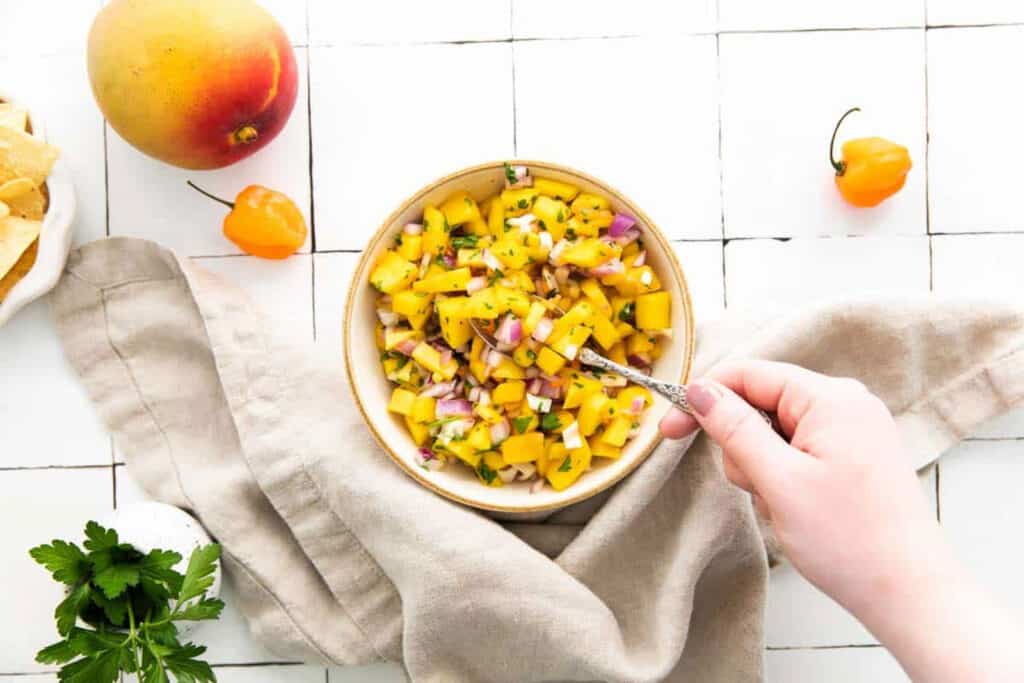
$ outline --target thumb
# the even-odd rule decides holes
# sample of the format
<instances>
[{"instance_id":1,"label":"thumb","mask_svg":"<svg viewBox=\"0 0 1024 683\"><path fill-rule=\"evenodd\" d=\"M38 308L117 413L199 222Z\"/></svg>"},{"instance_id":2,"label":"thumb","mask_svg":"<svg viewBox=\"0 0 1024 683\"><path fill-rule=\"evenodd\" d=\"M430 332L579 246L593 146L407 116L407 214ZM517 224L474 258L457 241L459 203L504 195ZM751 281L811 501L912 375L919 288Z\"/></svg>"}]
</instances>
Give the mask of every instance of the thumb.
<instances>
[{"instance_id":1,"label":"thumb","mask_svg":"<svg viewBox=\"0 0 1024 683\"><path fill-rule=\"evenodd\" d=\"M687 385L687 398L693 410L694 417L709 437L721 447L726 457L762 496L769 498L789 477L793 470L805 456L785 442L757 410L730 389L713 380L705 378Z\"/></svg>"}]
</instances>

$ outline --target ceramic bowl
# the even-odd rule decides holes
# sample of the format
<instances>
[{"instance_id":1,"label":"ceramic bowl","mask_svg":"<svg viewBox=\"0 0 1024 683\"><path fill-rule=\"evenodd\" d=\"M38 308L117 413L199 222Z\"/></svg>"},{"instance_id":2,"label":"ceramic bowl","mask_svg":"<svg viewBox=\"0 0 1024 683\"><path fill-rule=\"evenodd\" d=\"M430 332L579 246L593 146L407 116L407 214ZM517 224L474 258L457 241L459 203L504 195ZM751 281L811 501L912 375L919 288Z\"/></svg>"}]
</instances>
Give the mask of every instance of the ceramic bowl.
<instances>
[{"instance_id":1,"label":"ceramic bowl","mask_svg":"<svg viewBox=\"0 0 1024 683\"><path fill-rule=\"evenodd\" d=\"M531 494L529 483L518 482L495 488L483 486L469 468L453 463L438 471L426 471L415 463L417 448L399 416L388 412L387 406L392 388L382 370L375 342L376 293L367 280L374 264L407 222L420 222L424 206L436 205L455 191L466 191L478 201L501 191L504 185L503 162L493 162L467 168L432 182L401 204L371 238L361 256L350 285L344 318L343 345L348 375L356 403L375 438L400 468L422 485L447 498L476 508L507 513L531 513L560 508L583 500L610 487L634 470L660 442L657 423L670 404L658 396L653 407L643 416L639 434L625 445L620 459L594 458L592 468L564 491L556 491L549 486ZM686 382L694 353L694 329L691 300L684 275L666 238L639 207L607 184L582 172L552 163L522 160L509 163L528 166L533 174L553 178L608 197L614 210L635 216L642 230L647 260L672 298L672 337L666 350L653 367L653 375L662 380Z\"/></svg>"},{"instance_id":2,"label":"ceramic bowl","mask_svg":"<svg viewBox=\"0 0 1024 683\"><path fill-rule=\"evenodd\" d=\"M39 238L38 254L35 263L27 275L15 285L0 304L0 326L4 325L7 321L28 304L49 292L55 286L63 271L72 244L74 215L76 205L71 176L64 159L58 158L46 182L49 198L47 211L44 217ZM32 113L30 107L29 114L32 134L46 140L45 124L39 116ZM0 95L0 101L18 104L18 100Z\"/></svg>"}]
</instances>

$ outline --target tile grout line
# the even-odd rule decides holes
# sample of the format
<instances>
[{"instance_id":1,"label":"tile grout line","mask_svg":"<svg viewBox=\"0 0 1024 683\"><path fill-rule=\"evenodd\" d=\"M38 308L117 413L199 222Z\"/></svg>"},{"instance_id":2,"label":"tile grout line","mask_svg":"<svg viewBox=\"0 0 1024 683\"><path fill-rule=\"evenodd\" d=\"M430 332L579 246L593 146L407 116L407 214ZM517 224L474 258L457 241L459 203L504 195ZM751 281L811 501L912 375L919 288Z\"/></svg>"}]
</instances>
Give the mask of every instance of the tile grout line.
<instances>
[{"instance_id":1,"label":"tile grout line","mask_svg":"<svg viewBox=\"0 0 1024 683\"><path fill-rule=\"evenodd\" d=\"M721 44L720 35L715 34L716 62L716 101L718 127L719 185L720 211L720 236L721 253L722 299L723 307L727 308L728 304L726 274L725 241L725 213L724 190L724 157L723 153L722 80ZM720 13L720 0L716 5L716 20Z\"/></svg>"},{"instance_id":2,"label":"tile grout line","mask_svg":"<svg viewBox=\"0 0 1024 683\"><path fill-rule=\"evenodd\" d=\"M821 645L813 646L766 646L765 651L804 651L827 650L856 649L878 649L884 647L880 644L876 643L866 644Z\"/></svg>"},{"instance_id":3,"label":"tile grout line","mask_svg":"<svg viewBox=\"0 0 1024 683\"><path fill-rule=\"evenodd\" d=\"M513 158L518 157L518 124L516 84L516 49L514 31L514 4L513 0L509 0L509 26L511 61L511 71L513 123L512 128L513 154Z\"/></svg>"},{"instance_id":4,"label":"tile grout line","mask_svg":"<svg viewBox=\"0 0 1024 683\"><path fill-rule=\"evenodd\" d=\"M929 97L929 72L928 68L929 58L929 35L926 27L923 38L924 42L924 89L925 109L924 113L925 141L924 159L925 173L925 187L926 233L928 237L929 277L929 291L934 293L934 237L931 225L930 198L930 129L929 114L930 110ZM935 464L935 481L934 485L935 497L935 510L936 520L940 525L942 520L941 507L941 462L937 460ZM924 0L925 23L927 27L928 1Z\"/></svg>"}]
</instances>

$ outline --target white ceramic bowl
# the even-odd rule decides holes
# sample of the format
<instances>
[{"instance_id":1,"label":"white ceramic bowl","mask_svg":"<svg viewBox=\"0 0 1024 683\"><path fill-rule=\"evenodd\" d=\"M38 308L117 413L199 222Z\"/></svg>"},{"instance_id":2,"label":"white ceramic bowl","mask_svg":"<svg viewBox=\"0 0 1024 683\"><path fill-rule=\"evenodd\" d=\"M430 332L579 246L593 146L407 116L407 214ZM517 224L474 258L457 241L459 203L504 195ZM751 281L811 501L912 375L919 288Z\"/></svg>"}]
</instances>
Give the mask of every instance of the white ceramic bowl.
<instances>
[{"instance_id":1,"label":"white ceramic bowl","mask_svg":"<svg viewBox=\"0 0 1024 683\"><path fill-rule=\"evenodd\" d=\"M21 309L33 301L49 292L56 284L61 276L71 247L73 235L73 222L76 205L71 177L64 160L60 157L55 164L46 182L49 195L48 206L40 232L37 259L29 273L15 285L0 304L0 326L2 326ZM46 139L44 122L30 110L30 121L33 135ZM19 103L16 99L0 96L0 101Z\"/></svg>"},{"instance_id":2,"label":"white ceramic bowl","mask_svg":"<svg viewBox=\"0 0 1024 683\"><path fill-rule=\"evenodd\" d=\"M581 501L611 486L635 469L661 440L656 423L669 406L667 400L656 396L654 406L643 416L639 435L627 443L619 459L594 458L592 468L564 491L556 491L549 487L530 494L530 483L519 482L495 488L483 486L469 468L453 463L438 471L425 471L414 462L417 448L399 416L389 413L386 408L392 387L384 375L375 343L376 292L367 282L374 263L407 222L420 222L425 205L438 203L457 190L465 190L478 201L501 191L504 183L503 162L493 162L464 169L433 182L404 202L371 238L358 263L349 289L344 320L344 350L347 370L355 400L375 438L404 471L426 487L450 499L473 507L507 513L529 513L560 508ZM694 350L694 328L691 302L684 275L669 243L644 212L617 191L585 173L547 162L515 161L510 163L528 166L534 174L565 181L610 198L614 210L635 216L642 231L649 262L672 299L672 338L669 346L653 367L653 376L664 380L682 382L688 378Z\"/></svg>"}]
</instances>

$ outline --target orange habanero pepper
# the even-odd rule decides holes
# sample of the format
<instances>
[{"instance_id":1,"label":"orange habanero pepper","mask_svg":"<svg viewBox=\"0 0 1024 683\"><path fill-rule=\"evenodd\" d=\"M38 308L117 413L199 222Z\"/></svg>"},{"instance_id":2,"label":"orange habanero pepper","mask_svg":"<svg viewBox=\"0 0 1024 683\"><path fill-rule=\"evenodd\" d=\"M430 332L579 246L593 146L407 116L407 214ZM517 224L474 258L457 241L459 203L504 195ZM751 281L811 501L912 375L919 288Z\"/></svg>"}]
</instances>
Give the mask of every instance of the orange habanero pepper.
<instances>
[{"instance_id":1,"label":"orange habanero pepper","mask_svg":"<svg viewBox=\"0 0 1024 683\"><path fill-rule=\"evenodd\" d=\"M296 252L306 241L307 227L303 216L293 201L283 194L259 185L250 185L240 192L233 203L220 198L187 181L188 185L202 194L231 208L231 212L223 220L223 231L225 236L247 254L269 259L284 259Z\"/></svg>"},{"instance_id":2,"label":"orange habanero pepper","mask_svg":"<svg viewBox=\"0 0 1024 683\"><path fill-rule=\"evenodd\" d=\"M900 190L912 165L907 148L880 137L859 138L847 141L842 145L842 159L837 162L834 157L834 144L839 127L848 115L861 110L856 107L845 112L836 124L830 145L829 159L835 171L835 182L842 196L851 204L858 207L873 207Z\"/></svg>"}]
</instances>

